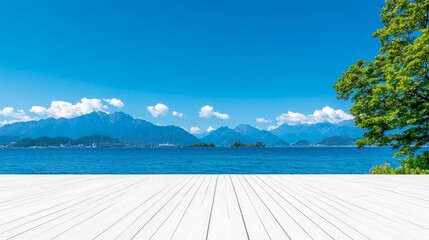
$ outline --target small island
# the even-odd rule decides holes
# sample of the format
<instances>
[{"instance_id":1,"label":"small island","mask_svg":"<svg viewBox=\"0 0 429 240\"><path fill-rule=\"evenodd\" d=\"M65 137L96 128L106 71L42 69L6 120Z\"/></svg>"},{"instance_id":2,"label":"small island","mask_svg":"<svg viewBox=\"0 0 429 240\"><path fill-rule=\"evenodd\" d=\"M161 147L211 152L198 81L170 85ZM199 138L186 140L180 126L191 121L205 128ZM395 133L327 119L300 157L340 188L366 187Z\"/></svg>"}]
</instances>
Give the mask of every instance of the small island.
<instances>
[{"instance_id":1,"label":"small island","mask_svg":"<svg viewBox=\"0 0 429 240\"><path fill-rule=\"evenodd\" d=\"M238 141L231 145L231 148L261 148L266 147L264 146L266 145L261 142L257 142L254 144L246 144L242 143L239 141Z\"/></svg>"},{"instance_id":2,"label":"small island","mask_svg":"<svg viewBox=\"0 0 429 240\"><path fill-rule=\"evenodd\" d=\"M196 143L198 144L194 144L186 146L186 147L193 148L213 148L216 146L212 143Z\"/></svg>"}]
</instances>

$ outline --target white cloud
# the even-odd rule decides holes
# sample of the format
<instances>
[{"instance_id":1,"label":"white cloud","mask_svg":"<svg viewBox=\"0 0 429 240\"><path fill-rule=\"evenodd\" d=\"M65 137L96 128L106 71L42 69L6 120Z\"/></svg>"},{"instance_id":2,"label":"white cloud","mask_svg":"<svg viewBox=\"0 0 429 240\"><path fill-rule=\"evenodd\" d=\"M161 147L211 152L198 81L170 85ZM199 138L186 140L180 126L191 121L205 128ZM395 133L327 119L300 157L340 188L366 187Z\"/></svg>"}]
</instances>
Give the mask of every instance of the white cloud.
<instances>
[{"instance_id":1,"label":"white cloud","mask_svg":"<svg viewBox=\"0 0 429 240\"><path fill-rule=\"evenodd\" d=\"M5 125L10 124L17 122L19 121L17 120L5 120L0 122L0 127Z\"/></svg>"},{"instance_id":2,"label":"white cloud","mask_svg":"<svg viewBox=\"0 0 429 240\"><path fill-rule=\"evenodd\" d=\"M39 115L43 115L46 114L47 110L46 108L39 106L32 106L32 109L31 107L30 112L32 112Z\"/></svg>"},{"instance_id":3,"label":"white cloud","mask_svg":"<svg viewBox=\"0 0 429 240\"><path fill-rule=\"evenodd\" d=\"M178 111L173 111L172 114L174 117L184 118L184 114L182 113L176 112Z\"/></svg>"},{"instance_id":4,"label":"white cloud","mask_svg":"<svg viewBox=\"0 0 429 240\"><path fill-rule=\"evenodd\" d=\"M190 133L195 134L200 134L201 133L201 129L198 127L191 127L190 129Z\"/></svg>"},{"instance_id":5,"label":"white cloud","mask_svg":"<svg viewBox=\"0 0 429 240\"><path fill-rule=\"evenodd\" d=\"M9 117L15 114L14 109L13 107L6 107L2 110L0 110L0 115L4 116L8 116Z\"/></svg>"},{"instance_id":6,"label":"white cloud","mask_svg":"<svg viewBox=\"0 0 429 240\"><path fill-rule=\"evenodd\" d=\"M154 106L148 106L147 109L153 117L166 116L168 114L169 110L169 108L165 105L161 103L159 103Z\"/></svg>"},{"instance_id":7,"label":"white cloud","mask_svg":"<svg viewBox=\"0 0 429 240\"><path fill-rule=\"evenodd\" d=\"M206 131L209 133L212 131L216 130L216 129L210 126L209 126Z\"/></svg>"},{"instance_id":8,"label":"white cloud","mask_svg":"<svg viewBox=\"0 0 429 240\"><path fill-rule=\"evenodd\" d=\"M107 105L103 105L101 99L94 99L82 98L80 102L73 104L69 102L61 101L52 101L50 107L46 108L41 106L33 106L29 111L39 115L47 117L62 118L71 118L87 114L96 111L103 111L108 109Z\"/></svg>"},{"instance_id":9,"label":"white cloud","mask_svg":"<svg viewBox=\"0 0 429 240\"><path fill-rule=\"evenodd\" d=\"M6 107L1 110L0 111L0 115L3 116L13 118L17 120L24 121L28 121L32 119L30 117L26 115L25 111L21 110L14 111L14 108L12 107Z\"/></svg>"},{"instance_id":10,"label":"white cloud","mask_svg":"<svg viewBox=\"0 0 429 240\"><path fill-rule=\"evenodd\" d=\"M336 110L326 105L322 110L317 110L312 113L314 114L305 115L305 114L288 111L288 113L284 113L276 118L278 126L279 125L285 124L289 125L312 124L325 122L334 123L338 123L347 120L355 119L352 115L347 113L340 109Z\"/></svg>"},{"instance_id":11,"label":"white cloud","mask_svg":"<svg viewBox=\"0 0 429 240\"><path fill-rule=\"evenodd\" d=\"M256 121L258 123L271 123L271 120L270 120L263 118L257 118Z\"/></svg>"},{"instance_id":12,"label":"white cloud","mask_svg":"<svg viewBox=\"0 0 429 240\"><path fill-rule=\"evenodd\" d=\"M10 120L4 120L0 122L0 126L17 122L20 122L33 120L31 117L27 116L27 115L24 110L19 110L15 111L13 107L6 107L2 109L0 109L0 116L3 116L9 118L13 118Z\"/></svg>"},{"instance_id":13,"label":"white cloud","mask_svg":"<svg viewBox=\"0 0 429 240\"><path fill-rule=\"evenodd\" d=\"M221 112L214 111L213 107L206 105L200 109L199 116L201 117L208 118L215 117L221 119L229 119L229 115L224 113L219 113Z\"/></svg>"},{"instance_id":14,"label":"white cloud","mask_svg":"<svg viewBox=\"0 0 429 240\"><path fill-rule=\"evenodd\" d=\"M271 131L279 127L280 126L276 126L270 125L272 126L268 126L267 130L270 131Z\"/></svg>"},{"instance_id":15,"label":"white cloud","mask_svg":"<svg viewBox=\"0 0 429 240\"><path fill-rule=\"evenodd\" d=\"M284 125L282 124L293 125L306 124L310 124L309 121L310 117L306 115L299 113L288 111L288 113L284 113L280 115L280 116L276 118L278 126L279 125Z\"/></svg>"},{"instance_id":16,"label":"white cloud","mask_svg":"<svg viewBox=\"0 0 429 240\"><path fill-rule=\"evenodd\" d=\"M328 106L327 106L320 110L316 110L313 114L314 119L318 122L323 122L338 123L346 120L350 120L355 119L353 115L347 113L340 109L336 110Z\"/></svg>"},{"instance_id":17,"label":"white cloud","mask_svg":"<svg viewBox=\"0 0 429 240\"><path fill-rule=\"evenodd\" d=\"M115 107L119 108L123 108L124 107L124 103L119 99L116 98L108 99L103 98L103 102L104 101Z\"/></svg>"}]
</instances>

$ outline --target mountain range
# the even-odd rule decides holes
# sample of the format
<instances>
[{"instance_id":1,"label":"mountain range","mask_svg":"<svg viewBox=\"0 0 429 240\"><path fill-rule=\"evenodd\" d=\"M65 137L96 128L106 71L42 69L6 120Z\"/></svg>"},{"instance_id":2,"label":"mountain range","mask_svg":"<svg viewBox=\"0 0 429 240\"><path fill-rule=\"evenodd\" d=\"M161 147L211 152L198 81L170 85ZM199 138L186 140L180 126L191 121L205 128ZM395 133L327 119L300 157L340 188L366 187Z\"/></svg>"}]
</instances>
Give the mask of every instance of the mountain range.
<instances>
[{"instance_id":1,"label":"mountain range","mask_svg":"<svg viewBox=\"0 0 429 240\"><path fill-rule=\"evenodd\" d=\"M70 119L64 118L50 118L37 121L21 122L5 125L0 128L0 136L12 136L20 138L57 137L79 138L93 134L103 135L113 137L126 142L148 145L168 143L178 145L187 145L201 142L198 138L190 134L182 128L175 126L157 126L147 121L139 119L135 119L129 115L122 112L117 112L109 114L102 112L93 112L88 114Z\"/></svg>"},{"instance_id":2,"label":"mountain range","mask_svg":"<svg viewBox=\"0 0 429 240\"><path fill-rule=\"evenodd\" d=\"M250 144L258 142L261 142L269 146L288 146L289 144L281 139L270 132L265 130L260 130L256 128L246 124L242 124L233 129L226 127L222 127L210 132L211 133L201 139L201 141L205 142L209 142L213 143L218 146L229 146L238 141L245 144Z\"/></svg>"},{"instance_id":3,"label":"mountain range","mask_svg":"<svg viewBox=\"0 0 429 240\"><path fill-rule=\"evenodd\" d=\"M337 124L328 123L328 122L323 123L319 123L307 125L296 125L292 126L284 124L275 129L270 132L288 142L293 143L300 140L305 140L314 143L320 142L324 139L336 136L341 136L351 138L358 138L362 136L363 130L355 126L353 119L352 120L344 121Z\"/></svg>"},{"instance_id":4,"label":"mountain range","mask_svg":"<svg viewBox=\"0 0 429 240\"><path fill-rule=\"evenodd\" d=\"M353 121L345 121L338 124L326 123L320 123L308 125L298 125L294 126L282 125L272 131L260 130L247 124L241 124L233 129L226 127L221 127L212 131L207 135L199 139L182 128L175 126L158 126L141 119L136 119L122 112L117 112L109 114L104 112L93 112L85 115L73 118L51 118L34 121L13 123L0 127L0 144L15 142L21 139L47 137L51 138L60 137L64 137L75 139L95 134L112 137L123 142L145 145L172 144L181 146L202 143L212 143L218 146L229 146L238 141L244 144L253 144L257 142L261 142L268 146L297 146L293 144L304 140L310 144L331 145L351 145L362 135L363 131L359 128L355 126Z\"/></svg>"}]
</instances>

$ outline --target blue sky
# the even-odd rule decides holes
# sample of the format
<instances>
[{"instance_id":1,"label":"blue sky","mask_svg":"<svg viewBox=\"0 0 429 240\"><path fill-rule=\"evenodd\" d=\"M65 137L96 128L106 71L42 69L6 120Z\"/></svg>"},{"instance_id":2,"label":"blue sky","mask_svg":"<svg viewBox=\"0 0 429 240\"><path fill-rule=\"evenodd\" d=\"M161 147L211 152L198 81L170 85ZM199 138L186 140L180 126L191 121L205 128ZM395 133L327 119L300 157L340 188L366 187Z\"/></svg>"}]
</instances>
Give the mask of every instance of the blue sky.
<instances>
[{"instance_id":1,"label":"blue sky","mask_svg":"<svg viewBox=\"0 0 429 240\"><path fill-rule=\"evenodd\" d=\"M30 119L54 116L48 110L52 101L63 101L76 105L82 98L97 99L111 112L119 110L161 125L177 125L188 129L194 126L203 130L210 126L214 128L225 125L233 127L240 123L248 123L263 128L277 125L280 116L289 112L298 113L311 118L313 112L326 106L347 112L351 104L337 100L332 86L346 69L359 58L369 59L376 55L379 47L379 41L370 37L381 24L378 18L384 1L365 0L307 1L230 1L3 1L0 5L0 114L0 122L23 119L17 111L22 110ZM168 107L168 115L153 117L147 108L159 103ZM125 105L121 108L114 107L101 99L120 99ZM214 108L206 117L201 117L200 110L207 105ZM29 110L35 105L47 109L37 114ZM256 118L265 118L272 123L257 123ZM173 110L185 114L182 118L172 115ZM228 114L228 120L219 116L213 113Z\"/></svg>"}]
</instances>

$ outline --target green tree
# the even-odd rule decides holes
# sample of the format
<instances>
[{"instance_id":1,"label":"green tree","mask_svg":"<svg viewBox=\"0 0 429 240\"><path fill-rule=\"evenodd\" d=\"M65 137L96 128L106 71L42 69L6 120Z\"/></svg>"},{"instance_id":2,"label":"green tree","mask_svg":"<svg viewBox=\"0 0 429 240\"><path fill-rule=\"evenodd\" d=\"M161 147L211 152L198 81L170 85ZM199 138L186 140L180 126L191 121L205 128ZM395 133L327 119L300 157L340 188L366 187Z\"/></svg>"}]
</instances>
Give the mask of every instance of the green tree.
<instances>
[{"instance_id":1,"label":"green tree","mask_svg":"<svg viewBox=\"0 0 429 240\"><path fill-rule=\"evenodd\" d=\"M381 43L381 47L377 56L372 60L359 60L346 71L334 86L337 92L337 98L345 100L352 100L353 104L350 111L356 117L355 124L366 131L362 139L357 142L358 146L362 147L366 145L389 146L397 150L394 156L406 156L406 160L401 162L403 171L409 171L403 168L410 168L411 173L418 172L422 169L429 169L429 152L423 151L416 155L416 151L429 142L429 76L428 72L429 64L429 0L386 0L386 6L382 9L381 20L384 26L376 31L372 36L379 39Z\"/></svg>"}]
</instances>

